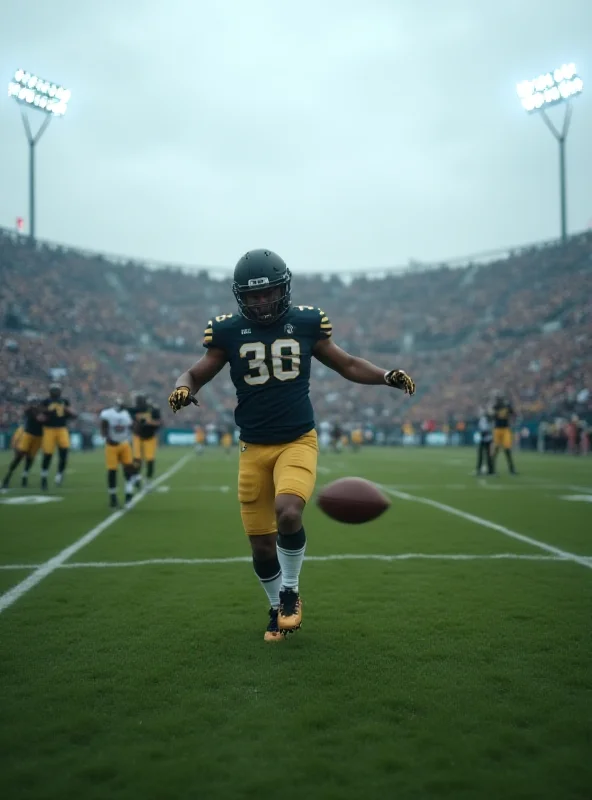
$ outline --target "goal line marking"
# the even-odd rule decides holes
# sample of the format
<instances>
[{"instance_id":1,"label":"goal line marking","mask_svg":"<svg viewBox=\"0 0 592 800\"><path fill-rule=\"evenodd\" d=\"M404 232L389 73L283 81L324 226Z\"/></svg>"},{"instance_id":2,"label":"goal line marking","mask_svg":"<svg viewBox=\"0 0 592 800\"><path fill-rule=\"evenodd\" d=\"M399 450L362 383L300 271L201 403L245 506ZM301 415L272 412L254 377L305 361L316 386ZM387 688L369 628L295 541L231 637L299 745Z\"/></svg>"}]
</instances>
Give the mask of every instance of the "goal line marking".
<instances>
[{"instance_id":1,"label":"goal line marking","mask_svg":"<svg viewBox=\"0 0 592 800\"><path fill-rule=\"evenodd\" d=\"M34 568L34 572L11 589L0 596L0 613L3 612L48 576L63 565L73 555L95 539L114 523L128 512L122 511L116 511L69 546L65 548L55 556ZM156 486L170 477L182 468L194 454L188 454L180 458L175 464L159 477L153 481L152 486ZM131 500L132 507L142 501L149 493L144 489Z\"/></svg>"},{"instance_id":2,"label":"goal line marking","mask_svg":"<svg viewBox=\"0 0 592 800\"><path fill-rule=\"evenodd\" d=\"M586 558L525 535L494 522L467 512L452 506L424 497L410 494L398 490L394 487L388 486L382 486L382 490L394 497L430 506L439 510L456 516L479 525L496 531L508 537L549 553L561 560L571 561L592 570L592 559Z\"/></svg>"},{"instance_id":3,"label":"goal line marking","mask_svg":"<svg viewBox=\"0 0 592 800\"><path fill-rule=\"evenodd\" d=\"M482 554L456 554L399 553L397 554L335 554L304 557L306 562L357 561L373 561L388 562L418 560L447 561L507 561L560 562L569 563L570 559L552 555L504 553ZM240 563L252 563L251 557L245 556L235 557L187 558L158 558L127 561L71 562L61 564L57 569L97 569L135 567L157 565L208 565ZM0 570L33 570L43 566L34 564L0 564ZM592 557L584 557L592 562Z\"/></svg>"}]
</instances>

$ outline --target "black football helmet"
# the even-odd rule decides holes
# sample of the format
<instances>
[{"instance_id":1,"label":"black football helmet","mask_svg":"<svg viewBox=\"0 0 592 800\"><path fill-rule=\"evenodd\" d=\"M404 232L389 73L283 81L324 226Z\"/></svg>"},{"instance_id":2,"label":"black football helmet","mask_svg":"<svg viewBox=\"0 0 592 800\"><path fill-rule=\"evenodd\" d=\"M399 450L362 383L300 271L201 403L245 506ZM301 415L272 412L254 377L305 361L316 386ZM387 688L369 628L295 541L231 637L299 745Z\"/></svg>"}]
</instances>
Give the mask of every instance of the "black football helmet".
<instances>
[{"instance_id":1,"label":"black football helmet","mask_svg":"<svg viewBox=\"0 0 592 800\"><path fill-rule=\"evenodd\" d=\"M245 318L263 324L271 324L275 322L288 312L291 304L291 273L284 261L276 254L269 250L260 249L247 252L238 262L234 271L233 291L241 313ZM280 289L279 297L253 304L246 302L246 297L249 293L266 294L276 288Z\"/></svg>"},{"instance_id":2,"label":"black football helmet","mask_svg":"<svg viewBox=\"0 0 592 800\"><path fill-rule=\"evenodd\" d=\"M50 398L54 400L58 400L61 398L62 388L60 384L54 381L49 387L49 394Z\"/></svg>"}]
</instances>

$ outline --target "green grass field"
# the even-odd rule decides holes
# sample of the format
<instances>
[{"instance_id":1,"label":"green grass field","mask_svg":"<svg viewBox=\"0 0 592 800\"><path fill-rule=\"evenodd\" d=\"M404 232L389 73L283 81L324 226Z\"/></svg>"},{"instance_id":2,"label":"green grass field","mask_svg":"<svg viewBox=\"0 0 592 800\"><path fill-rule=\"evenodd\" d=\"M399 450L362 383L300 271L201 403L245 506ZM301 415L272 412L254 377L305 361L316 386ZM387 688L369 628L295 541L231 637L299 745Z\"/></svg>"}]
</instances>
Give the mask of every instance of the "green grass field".
<instances>
[{"instance_id":1,"label":"green grass field","mask_svg":"<svg viewBox=\"0 0 592 800\"><path fill-rule=\"evenodd\" d=\"M591 798L592 784L592 459L517 454L518 476L486 480L472 478L473 450L380 449L321 456L319 485L344 475L363 475L390 490L393 506L379 521L355 528L331 522L312 504L305 517L309 544L301 581L304 609L303 629L280 644L263 644L267 604L251 568L235 497L237 459L214 451L201 456L170 448L159 453L158 473L175 470L129 512L109 518L101 453L73 454L66 486L48 494L62 499L42 504L14 504L14 498L39 495L37 488L0 495L0 658L1 730L0 795L7 800L257 798L344 800L396 798ZM83 547L65 550L91 531Z\"/></svg>"}]
</instances>

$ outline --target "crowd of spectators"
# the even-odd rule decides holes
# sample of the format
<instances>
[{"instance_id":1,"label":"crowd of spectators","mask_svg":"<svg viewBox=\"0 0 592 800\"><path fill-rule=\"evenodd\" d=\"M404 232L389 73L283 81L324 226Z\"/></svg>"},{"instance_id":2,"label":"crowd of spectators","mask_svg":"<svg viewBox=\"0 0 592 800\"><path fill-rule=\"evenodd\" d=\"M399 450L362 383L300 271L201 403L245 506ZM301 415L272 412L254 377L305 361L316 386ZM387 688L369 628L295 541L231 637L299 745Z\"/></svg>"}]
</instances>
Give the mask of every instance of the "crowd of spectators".
<instances>
[{"instance_id":1,"label":"crowd of spectators","mask_svg":"<svg viewBox=\"0 0 592 800\"><path fill-rule=\"evenodd\" d=\"M295 302L321 306L333 321L335 339L342 347L387 367L404 367L418 383L417 397L404 402L385 391L346 383L319 363L312 369L312 395L318 420L393 425L430 420L442 425L473 417L495 388L509 395L525 420L569 413L592 415L592 231L571 238L567 243L535 246L491 261L458 267L416 268L397 273L342 276L312 276L294 269L293 292ZM0 230L0 428L18 422L27 394L44 392L50 378L62 376L65 393L78 409L94 413L118 395L145 390L163 410L167 424L173 422L166 409L166 399L176 376L200 354L202 332L211 316L234 311L230 272L223 276L209 272L155 267L42 243L33 244L15 233ZM227 370L202 392L200 419L207 423L228 423L234 407L234 392ZM175 418L174 425L195 423L194 414Z\"/></svg>"}]
</instances>

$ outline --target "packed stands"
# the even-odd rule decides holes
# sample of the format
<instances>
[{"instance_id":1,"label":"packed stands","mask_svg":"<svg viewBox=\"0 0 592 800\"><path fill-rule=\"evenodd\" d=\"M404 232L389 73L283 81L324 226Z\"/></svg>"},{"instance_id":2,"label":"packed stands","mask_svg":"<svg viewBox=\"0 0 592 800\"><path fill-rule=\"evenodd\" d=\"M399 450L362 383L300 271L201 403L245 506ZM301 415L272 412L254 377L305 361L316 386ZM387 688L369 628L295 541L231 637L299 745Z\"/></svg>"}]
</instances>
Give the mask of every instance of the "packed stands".
<instances>
[{"instance_id":1,"label":"packed stands","mask_svg":"<svg viewBox=\"0 0 592 800\"><path fill-rule=\"evenodd\" d=\"M417 397L402 404L386 392L347 383L318 363L313 370L313 398L318 420L367 422L389 426L429 420L448 425L472 417L494 388L509 393L525 420L575 413L592 415L592 231L571 238L565 245L554 243L535 246L482 263L409 269L398 273L324 277L295 273L292 292L297 303L320 305L332 319L337 343L386 367L402 366L418 383ZM0 229L0 426L5 428L18 421L27 394L44 392L50 376L64 374L65 392L77 409L94 413L118 394L145 389L163 409L176 376L202 353L201 334L211 316L234 311L229 272L224 280L205 271L160 268L28 240L11 232ZM220 424L231 419L235 394L226 371L203 391L201 421ZM175 417L175 425L195 423L196 414Z\"/></svg>"}]
</instances>

